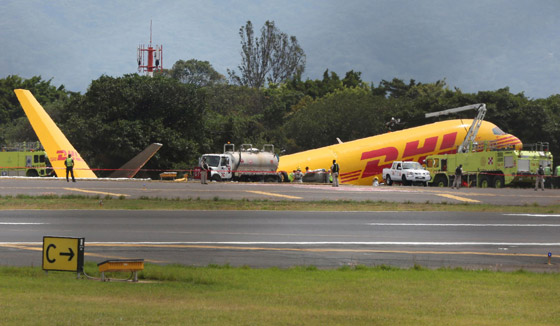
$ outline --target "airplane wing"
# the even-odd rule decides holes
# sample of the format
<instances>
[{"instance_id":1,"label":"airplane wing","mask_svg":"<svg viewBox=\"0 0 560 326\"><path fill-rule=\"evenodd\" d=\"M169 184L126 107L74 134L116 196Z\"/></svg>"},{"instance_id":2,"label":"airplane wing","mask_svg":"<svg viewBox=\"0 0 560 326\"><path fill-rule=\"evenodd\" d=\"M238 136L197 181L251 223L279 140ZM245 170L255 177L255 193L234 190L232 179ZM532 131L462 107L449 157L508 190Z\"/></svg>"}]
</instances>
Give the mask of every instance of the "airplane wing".
<instances>
[{"instance_id":1,"label":"airplane wing","mask_svg":"<svg viewBox=\"0 0 560 326\"><path fill-rule=\"evenodd\" d=\"M64 162L70 153L74 159L74 173L76 178L97 178L94 173L43 108L35 98L30 91L22 89L16 89L14 91L33 128L46 152L53 168L58 177L65 177L65 167Z\"/></svg>"},{"instance_id":2,"label":"airplane wing","mask_svg":"<svg viewBox=\"0 0 560 326\"><path fill-rule=\"evenodd\" d=\"M147 162L163 145L159 143L153 143L117 170L112 173L109 177L112 178L133 178L137 173Z\"/></svg>"}]
</instances>

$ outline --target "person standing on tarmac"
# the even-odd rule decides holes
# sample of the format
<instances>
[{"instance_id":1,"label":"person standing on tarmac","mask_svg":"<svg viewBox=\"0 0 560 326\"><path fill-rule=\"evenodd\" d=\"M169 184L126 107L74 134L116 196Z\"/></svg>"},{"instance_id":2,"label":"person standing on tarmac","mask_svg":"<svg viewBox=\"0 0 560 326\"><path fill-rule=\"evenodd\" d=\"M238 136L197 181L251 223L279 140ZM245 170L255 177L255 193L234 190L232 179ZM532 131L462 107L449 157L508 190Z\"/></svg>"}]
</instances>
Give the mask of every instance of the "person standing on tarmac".
<instances>
[{"instance_id":1,"label":"person standing on tarmac","mask_svg":"<svg viewBox=\"0 0 560 326\"><path fill-rule=\"evenodd\" d=\"M202 158L201 167L201 184L207 184L207 175L209 167L206 161L206 158L204 157Z\"/></svg>"},{"instance_id":2,"label":"person standing on tarmac","mask_svg":"<svg viewBox=\"0 0 560 326\"><path fill-rule=\"evenodd\" d=\"M66 179L68 183L69 181L69 173L70 173L72 178L72 182L76 182L75 179L73 171L74 161L70 153L68 156L64 163L65 163L66 169Z\"/></svg>"},{"instance_id":3,"label":"person standing on tarmac","mask_svg":"<svg viewBox=\"0 0 560 326\"><path fill-rule=\"evenodd\" d=\"M293 182L297 183L301 183L304 181L302 180L304 175L299 167L298 168L294 174L294 180Z\"/></svg>"},{"instance_id":4,"label":"person standing on tarmac","mask_svg":"<svg viewBox=\"0 0 560 326\"><path fill-rule=\"evenodd\" d=\"M460 188L462 180L462 164L461 164L456 168L454 180L452 187L452 189L456 187L458 189Z\"/></svg>"},{"instance_id":5,"label":"person standing on tarmac","mask_svg":"<svg viewBox=\"0 0 560 326\"><path fill-rule=\"evenodd\" d=\"M536 178L535 189L533 190L537 191L540 186L544 192L544 175L545 173L543 168L541 164L538 169Z\"/></svg>"},{"instance_id":6,"label":"person standing on tarmac","mask_svg":"<svg viewBox=\"0 0 560 326\"><path fill-rule=\"evenodd\" d=\"M552 180L552 169L550 163L548 165L544 167L545 183L547 185L552 189L554 189L553 183Z\"/></svg>"},{"instance_id":7,"label":"person standing on tarmac","mask_svg":"<svg viewBox=\"0 0 560 326\"><path fill-rule=\"evenodd\" d=\"M340 167L339 166L337 162L336 164L336 160L333 160L333 163L331 167L331 172L333 185L331 186L336 187L338 187L339 186L338 179Z\"/></svg>"}]
</instances>

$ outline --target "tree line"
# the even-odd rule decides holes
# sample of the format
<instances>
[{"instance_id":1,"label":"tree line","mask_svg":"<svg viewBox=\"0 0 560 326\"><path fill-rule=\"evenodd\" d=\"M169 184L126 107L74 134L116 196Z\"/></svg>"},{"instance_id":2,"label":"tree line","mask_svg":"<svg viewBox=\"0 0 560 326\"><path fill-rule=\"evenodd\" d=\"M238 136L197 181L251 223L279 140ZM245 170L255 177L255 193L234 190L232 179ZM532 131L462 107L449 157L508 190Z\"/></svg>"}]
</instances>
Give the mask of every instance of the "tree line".
<instances>
[{"instance_id":1,"label":"tree line","mask_svg":"<svg viewBox=\"0 0 560 326\"><path fill-rule=\"evenodd\" d=\"M15 75L0 79L0 144L38 140L12 90L19 88L29 89L92 168L117 168L153 142L163 143L163 147L144 168L156 170L188 169L195 166L201 154L222 151L224 143L252 143L256 148L268 143L274 144L279 154L287 154L337 143L336 138L347 141L387 132L387 124L393 117L401 122L392 128L402 129L446 119L475 117L475 111L425 120L425 113L477 103L486 103L488 110L485 119L498 125L501 129L518 137L525 143L549 142L554 156L560 158L560 95L553 95L545 99L529 99L522 93L512 94L508 88L470 93L449 87L444 80L427 83L397 79L381 80L378 84L363 82L360 72L351 70L340 76L334 71L325 70L322 78L301 80L305 65L305 55L295 39L279 31L271 21L264 24L260 36L256 36L249 21L240 31L242 47L242 62L237 71L228 71L229 79L214 70L210 62L193 59L177 61L170 69L161 71L152 78L133 74L117 77L103 76L91 82L85 94L69 91L37 76L27 79Z\"/></svg>"},{"instance_id":2,"label":"tree line","mask_svg":"<svg viewBox=\"0 0 560 326\"><path fill-rule=\"evenodd\" d=\"M548 142L555 157L559 157L560 121L560 94L544 99L528 99L523 93L513 94L506 88L475 93L464 93L457 89L450 89L444 81L429 83L405 82L399 79L379 82L378 86L362 82L358 73L350 72L340 79L335 72L326 71L322 79L302 81L296 78L281 84L272 84L265 88L258 88L221 83L199 86L162 75L151 78L134 74L117 77L103 76L93 81L85 94L70 92L38 77L26 79L13 75L0 80L0 144L38 140L12 90L19 88L29 89L92 168L117 168L154 141L165 145L145 168L152 169L186 169L195 166L199 155L210 152L221 152L224 143L251 143L257 147L271 142L280 153L292 153L336 143L336 138L347 141L387 132L387 124L393 117L402 120L395 128L402 129L437 121L423 118L425 113L476 103L486 103L488 109L486 120L493 122L506 132L514 134L525 143ZM455 117L473 118L476 112L458 113ZM454 116L439 117L443 121Z\"/></svg>"}]
</instances>

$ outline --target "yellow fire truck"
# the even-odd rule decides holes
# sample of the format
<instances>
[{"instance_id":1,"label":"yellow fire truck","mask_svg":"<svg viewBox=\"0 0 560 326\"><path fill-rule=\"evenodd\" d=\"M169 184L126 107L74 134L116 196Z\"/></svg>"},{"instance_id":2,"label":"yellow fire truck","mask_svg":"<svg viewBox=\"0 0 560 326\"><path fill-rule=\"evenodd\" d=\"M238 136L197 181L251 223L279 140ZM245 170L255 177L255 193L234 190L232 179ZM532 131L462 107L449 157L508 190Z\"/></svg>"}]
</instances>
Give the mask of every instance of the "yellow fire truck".
<instances>
[{"instance_id":1,"label":"yellow fire truck","mask_svg":"<svg viewBox=\"0 0 560 326\"><path fill-rule=\"evenodd\" d=\"M541 143L525 146L528 150L504 149L497 149L491 144L486 143L479 146L475 146L466 151L453 154L433 155L426 157L425 164L432 177L432 186L446 187L454 182L456 168L462 164L462 184L471 186L500 188L506 186L513 185L534 184L537 172L541 164L545 168L552 165L553 157L549 150L548 143Z\"/></svg>"},{"instance_id":2,"label":"yellow fire truck","mask_svg":"<svg viewBox=\"0 0 560 326\"><path fill-rule=\"evenodd\" d=\"M29 177L44 176L48 176L49 174L47 154L46 153L39 142L25 142L7 146L2 146L0 152L0 176L25 176Z\"/></svg>"}]
</instances>

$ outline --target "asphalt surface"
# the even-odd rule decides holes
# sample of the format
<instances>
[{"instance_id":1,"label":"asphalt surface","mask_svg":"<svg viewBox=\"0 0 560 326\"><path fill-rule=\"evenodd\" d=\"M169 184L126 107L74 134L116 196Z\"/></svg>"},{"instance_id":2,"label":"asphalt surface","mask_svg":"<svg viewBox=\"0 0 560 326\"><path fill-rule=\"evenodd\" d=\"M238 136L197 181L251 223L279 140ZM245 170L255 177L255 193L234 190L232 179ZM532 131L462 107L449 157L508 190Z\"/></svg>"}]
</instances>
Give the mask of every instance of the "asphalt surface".
<instances>
[{"instance_id":1,"label":"asphalt surface","mask_svg":"<svg viewBox=\"0 0 560 326\"><path fill-rule=\"evenodd\" d=\"M161 198L240 199L290 200L301 201L340 200L434 203L460 203L510 205L555 205L560 203L560 190L554 189L539 190L507 188L497 189L465 188L457 189L414 186L382 186L376 187L343 185L336 188L329 185L313 184L267 183L224 183L210 182L207 186L196 182L153 181L145 180L81 180L75 183L53 178L8 178L0 177L0 195L44 195L53 194L60 195L77 194L103 197L107 196L128 198L155 197Z\"/></svg>"},{"instance_id":2,"label":"asphalt surface","mask_svg":"<svg viewBox=\"0 0 560 326\"><path fill-rule=\"evenodd\" d=\"M43 236L85 237L85 261L100 262L109 259L144 259L149 262L164 264L176 263L198 266L212 264L259 267L286 267L312 265L321 268L360 265L387 265L408 268L417 264L428 268L459 267L474 269L560 271L560 263L556 257L560 252L560 215L442 212L336 212L202 211L18 210L0 210L0 265L41 266ZM343 186L336 188L327 185L214 183L207 185L191 182L82 180L74 183L53 179L0 178L0 195L84 194L90 196L185 198L211 199L216 198L310 201L323 200L380 200L400 202L487 203L509 205L554 205L560 198L560 190L535 191L530 189L459 189L391 186L369 187ZM549 266L547 255L550 251L552 258Z\"/></svg>"},{"instance_id":3,"label":"asphalt surface","mask_svg":"<svg viewBox=\"0 0 560 326\"><path fill-rule=\"evenodd\" d=\"M556 256L560 253L560 215L541 215L485 213L439 212L322 212L258 211L121 211L99 210L92 211L72 210L49 211L29 210L2 210L0 214L0 265L35 266L42 265L42 236L85 237L85 261L100 262L109 259L144 259L149 262L164 264L176 263L198 266L211 264L259 267L287 267L312 265L321 268L361 265L373 266L382 264L400 267L410 267L416 264L429 268L458 267L473 269L560 271L560 262ZM552 252L552 264L548 265L547 253Z\"/></svg>"}]
</instances>

